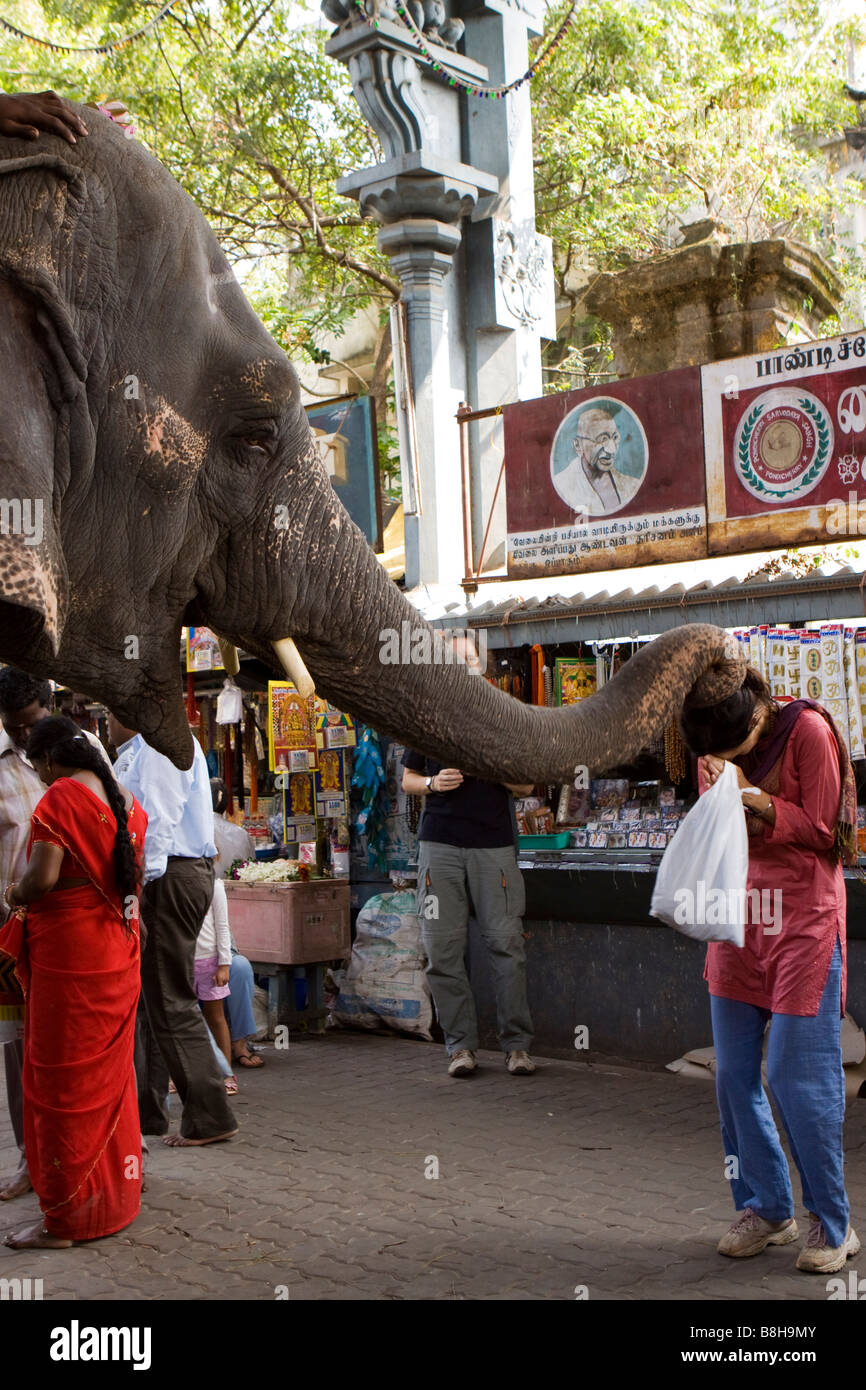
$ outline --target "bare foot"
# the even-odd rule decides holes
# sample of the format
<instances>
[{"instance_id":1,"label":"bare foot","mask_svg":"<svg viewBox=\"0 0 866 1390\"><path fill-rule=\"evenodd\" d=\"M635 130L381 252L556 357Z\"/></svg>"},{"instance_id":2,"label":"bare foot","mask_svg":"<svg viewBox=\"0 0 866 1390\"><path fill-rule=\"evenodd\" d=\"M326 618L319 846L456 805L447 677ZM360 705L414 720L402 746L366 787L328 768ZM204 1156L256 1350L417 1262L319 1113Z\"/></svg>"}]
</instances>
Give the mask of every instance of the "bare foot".
<instances>
[{"instance_id":1,"label":"bare foot","mask_svg":"<svg viewBox=\"0 0 866 1390\"><path fill-rule=\"evenodd\" d=\"M9 1201L33 1191L28 1170L24 1166L7 1185L0 1190L0 1201Z\"/></svg>"},{"instance_id":2,"label":"bare foot","mask_svg":"<svg viewBox=\"0 0 866 1390\"><path fill-rule=\"evenodd\" d=\"M5 1236L4 1244L14 1249L42 1248L57 1249L69 1248L75 1243L71 1240L52 1236L45 1231L41 1219L29 1227L24 1229L13 1235Z\"/></svg>"},{"instance_id":3,"label":"bare foot","mask_svg":"<svg viewBox=\"0 0 866 1390\"><path fill-rule=\"evenodd\" d=\"M186 1147L201 1146L213 1143L229 1140L239 1132L238 1128L213 1137L200 1139L190 1139L179 1134L163 1137L163 1143L171 1147Z\"/></svg>"}]
</instances>

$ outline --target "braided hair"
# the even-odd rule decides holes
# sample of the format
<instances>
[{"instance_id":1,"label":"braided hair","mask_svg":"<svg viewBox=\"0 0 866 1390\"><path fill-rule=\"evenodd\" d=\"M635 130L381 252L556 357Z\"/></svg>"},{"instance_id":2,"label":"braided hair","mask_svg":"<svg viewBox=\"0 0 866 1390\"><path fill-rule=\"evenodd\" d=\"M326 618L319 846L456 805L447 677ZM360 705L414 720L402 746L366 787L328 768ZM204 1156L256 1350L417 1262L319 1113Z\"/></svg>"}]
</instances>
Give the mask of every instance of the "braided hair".
<instances>
[{"instance_id":1,"label":"braided hair","mask_svg":"<svg viewBox=\"0 0 866 1390\"><path fill-rule=\"evenodd\" d=\"M106 760L86 737L72 719L63 715L52 715L39 720L30 733L26 749L27 757L31 760L49 757L58 765L78 770L87 770L95 774L101 782L116 820L116 832L113 857L116 881L121 900L125 905L129 898L138 896L140 885L140 874L128 828L125 800ZM128 919L125 925L130 932Z\"/></svg>"}]
</instances>

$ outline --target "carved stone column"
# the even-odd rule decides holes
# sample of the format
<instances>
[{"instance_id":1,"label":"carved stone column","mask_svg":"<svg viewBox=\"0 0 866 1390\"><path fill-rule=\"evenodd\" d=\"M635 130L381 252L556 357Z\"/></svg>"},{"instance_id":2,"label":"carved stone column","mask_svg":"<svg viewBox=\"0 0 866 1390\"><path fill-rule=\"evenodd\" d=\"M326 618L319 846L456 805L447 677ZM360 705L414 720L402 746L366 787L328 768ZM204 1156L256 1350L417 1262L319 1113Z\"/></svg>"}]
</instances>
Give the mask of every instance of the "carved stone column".
<instances>
[{"instance_id":1,"label":"carved stone column","mask_svg":"<svg viewBox=\"0 0 866 1390\"><path fill-rule=\"evenodd\" d=\"M540 344L542 336L556 336L551 245L535 231L530 96L528 84L498 100L463 93L421 58L411 35L389 0L377 0L378 29L364 24L351 0L323 0L324 13L339 26L326 49L347 66L358 103L382 144L383 162L340 181L337 190L357 199L364 211L384 225L379 240L401 279L407 311L410 358L415 392L423 514L417 526L407 525L407 583L453 581L463 573L462 531L458 525L461 490L459 437L454 416L461 399L481 408L541 395ZM434 58L471 85L505 84L524 76L528 62L528 34L541 32L543 0L406 0ZM484 420L470 429L474 546L477 555L499 474L502 454L501 427ZM502 562L504 531L504 489L491 529L486 563Z\"/></svg>"},{"instance_id":2,"label":"carved stone column","mask_svg":"<svg viewBox=\"0 0 866 1390\"><path fill-rule=\"evenodd\" d=\"M498 189L497 177L464 163L458 91L430 77L415 59L416 50L405 26L388 18L387 4L380 6L380 27L374 30L350 16L326 46L329 54L347 65L357 101L381 142L385 160L338 181L338 192L357 199L363 212L381 222L378 245L388 255L401 282L407 317L409 355L414 388L422 515L406 519L406 587L463 573L462 529L454 523L461 492L459 435L455 415L468 390L461 318L461 285L451 272L463 225L481 196L491 197ZM437 45L432 36L432 49L470 81L484 82L487 72L481 65Z\"/></svg>"}]
</instances>

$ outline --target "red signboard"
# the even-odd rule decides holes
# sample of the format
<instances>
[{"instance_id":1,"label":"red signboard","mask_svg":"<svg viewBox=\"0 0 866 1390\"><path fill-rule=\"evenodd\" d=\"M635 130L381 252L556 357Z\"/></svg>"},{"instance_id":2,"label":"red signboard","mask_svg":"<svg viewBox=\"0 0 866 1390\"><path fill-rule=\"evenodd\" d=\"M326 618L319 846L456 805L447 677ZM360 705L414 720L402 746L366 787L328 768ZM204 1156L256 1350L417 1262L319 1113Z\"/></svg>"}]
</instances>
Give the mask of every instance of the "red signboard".
<instances>
[{"instance_id":1,"label":"red signboard","mask_svg":"<svg viewBox=\"0 0 866 1390\"><path fill-rule=\"evenodd\" d=\"M520 577L612 568L705 555L706 524L700 369L688 368L655 376L619 381L602 388L588 388L509 406L503 410L506 466L507 542L509 575Z\"/></svg>"},{"instance_id":2,"label":"red signboard","mask_svg":"<svg viewBox=\"0 0 866 1390\"><path fill-rule=\"evenodd\" d=\"M715 553L819 542L845 535L857 535L860 505L866 510L866 335L854 334L762 355L714 364L702 369L710 552Z\"/></svg>"},{"instance_id":3,"label":"red signboard","mask_svg":"<svg viewBox=\"0 0 866 1390\"><path fill-rule=\"evenodd\" d=\"M598 570L809 543L866 533L866 334L858 333L759 355L623 381L516 404L504 409L508 573L517 578Z\"/></svg>"}]
</instances>

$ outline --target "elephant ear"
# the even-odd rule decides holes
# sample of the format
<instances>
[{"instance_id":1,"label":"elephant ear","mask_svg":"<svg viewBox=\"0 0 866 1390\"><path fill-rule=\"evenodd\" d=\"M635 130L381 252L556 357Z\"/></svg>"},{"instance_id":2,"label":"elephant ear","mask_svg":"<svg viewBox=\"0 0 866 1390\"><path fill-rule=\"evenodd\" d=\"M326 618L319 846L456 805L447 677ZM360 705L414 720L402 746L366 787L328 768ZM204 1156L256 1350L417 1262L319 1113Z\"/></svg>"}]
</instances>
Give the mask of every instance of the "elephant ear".
<instances>
[{"instance_id":1,"label":"elephant ear","mask_svg":"<svg viewBox=\"0 0 866 1390\"><path fill-rule=\"evenodd\" d=\"M84 175L55 154L0 159L0 609L10 604L29 612L0 622L0 627L18 635L12 649L4 637L1 655L8 659L22 658L43 635L55 654L60 646L67 608L67 575L59 527L60 504L70 476L69 449L73 416L86 410L86 362L80 346L72 306L77 298L73 278L85 277L75 234L84 202Z\"/></svg>"}]
</instances>

